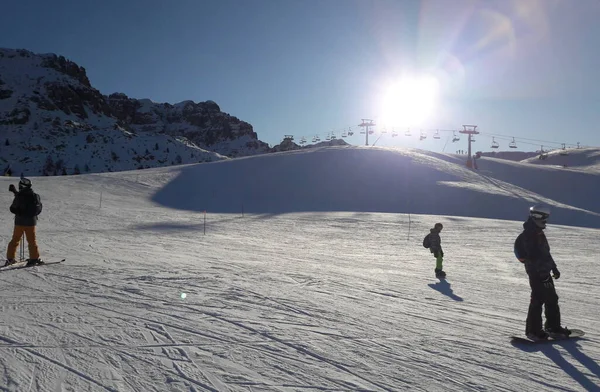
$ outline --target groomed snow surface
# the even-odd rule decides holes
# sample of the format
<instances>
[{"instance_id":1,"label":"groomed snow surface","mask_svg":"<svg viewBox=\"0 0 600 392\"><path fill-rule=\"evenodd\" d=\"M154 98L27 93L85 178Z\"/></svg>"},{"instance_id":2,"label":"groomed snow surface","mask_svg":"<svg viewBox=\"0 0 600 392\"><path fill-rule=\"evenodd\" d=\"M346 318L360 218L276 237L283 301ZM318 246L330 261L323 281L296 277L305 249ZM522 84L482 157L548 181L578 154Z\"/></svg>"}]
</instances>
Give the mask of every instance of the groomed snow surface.
<instances>
[{"instance_id":1,"label":"groomed snow surface","mask_svg":"<svg viewBox=\"0 0 600 392\"><path fill-rule=\"evenodd\" d=\"M600 184L594 153L577 168L505 161L482 157L475 172L464 167L464 157L410 150L346 147L291 152L194 165L116 173L32 178L34 189L41 194L45 206L38 225L40 250L47 261L66 258L66 263L0 272L1 315L0 322L0 391L586 391L600 390L600 347L598 266L600 215L598 200ZM585 339L533 346L512 345L508 336L523 333L530 288L522 265L514 257L512 247L530 205L540 200L551 206L553 214L546 232L562 276L556 283L564 326L586 330ZM434 258L421 244L423 237L436 222L443 222L442 240L447 281L434 278ZM0 178L4 243L8 244L13 228L8 187L17 178Z\"/></svg>"}]
</instances>

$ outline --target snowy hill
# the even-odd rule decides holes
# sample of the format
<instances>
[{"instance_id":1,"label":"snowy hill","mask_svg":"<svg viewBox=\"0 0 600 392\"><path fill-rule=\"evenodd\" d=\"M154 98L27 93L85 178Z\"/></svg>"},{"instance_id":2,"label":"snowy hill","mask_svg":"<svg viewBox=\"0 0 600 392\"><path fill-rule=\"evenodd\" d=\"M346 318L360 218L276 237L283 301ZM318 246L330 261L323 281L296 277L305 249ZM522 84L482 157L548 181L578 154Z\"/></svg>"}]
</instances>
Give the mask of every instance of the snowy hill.
<instances>
[{"instance_id":1,"label":"snowy hill","mask_svg":"<svg viewBox=\"0 0 600 392\"><path fill-rule=\"evenodd\" d=\"M358 391L592 391L600 389L600 348L599 339L600 290L595 277L599 249L597 229L556 225L560 220L598 225L597 210L584 211L568 199L568 187L582 180L575 171L564 171L565 186L550 181L560 169L482 157L480 173L464 169L462 158L413 150L338 147L288 152L209 163L115 173L32 178L34 187L45 203L38 228L40 250L47 261L67 257L64 264L0 271L2 304L0 324L0 386L3 391ZM523 332L530 292L523 266L513 258L512 244L527 214L528 198L548 200L554 207L547 233L562 278L556 282L564 325L586 330L586 339L539 346L512 345L507 337ZM444 224L442 236L448 280L439 282L433 275L434 259L420 244L425 233L438 221ZM526 190L496 177L523 183L544 178L558 189ZM12 215L1 207L3 244L7 244L12 232ZM493 219L500 210L513 215L517 221ZM591 198L598 194L597 172L584 178L597 186ZM13 195L0 193L0 203L7 207ZM7 188L16 179L0 178L0 187ZM473 210L477 217L456 216Z\"/></svg>"},{"instance_id":2,"label":"snowy hill","mask_svg":"<svg viewBox=\"0 0 600 392\"><path fill-rule=\"evenodd\" d=\"M600 149L596 148L581 148L579 149L571 148L569 149L559 149L547 152L543 154L523 160L522 162L539 165L550 166L573 169L577 170L581 169L588 172L593 171L597 172L600 171Z\"/></svg>"},{"instance_id":3,"label":"snowy hill","mask_svg":"<svg viewBox=\"0 0 600 392\"><path fill-rule=\"evenodd\" d=\"M243 158L210 164L183 168L175 179L153 196L156 202L172 208L223 213L239 213L243 209L248 212L276 214L294 212L337 211L433 214L516 220L522 219L524 211L533 203L543 202L553 207L553 222L560 224L600 228L600 206L597 201L600 178L596 172L575 172L485 157L478 160L479 171L468 170L464 165L464 157L447 154L438 154L420 150L353 147L329 147ZM194 194L193 198L179 191L182 184L186 184L188 191Z\"/></svg>"},{"instance_id":4,"label":"snowy hill","mask_svg":"<svg viewBox=\"0 0 600 392\"><path fill-rule=\"evenodd\" d=\"M174 105L130 98L118 92L107 97L92 87L84 68L62 57L51 54L37 54L24 50L0 49L0 129L1 133L0 170L10 167L13 173L31 175L116 171L219 160L226 156L251 155L268 151L267 144L259 141L251 125L221 111L218 105L211 101L197 103L186 101Z\"/></svg>"}]
</instances>

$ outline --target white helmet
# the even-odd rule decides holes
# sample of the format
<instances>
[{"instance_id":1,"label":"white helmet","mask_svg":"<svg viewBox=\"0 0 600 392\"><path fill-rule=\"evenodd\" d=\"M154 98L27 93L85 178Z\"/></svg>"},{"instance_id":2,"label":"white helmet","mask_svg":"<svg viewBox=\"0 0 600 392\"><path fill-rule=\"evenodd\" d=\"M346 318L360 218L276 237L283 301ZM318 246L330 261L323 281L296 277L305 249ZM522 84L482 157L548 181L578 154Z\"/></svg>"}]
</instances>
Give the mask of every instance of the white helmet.
<instances>
[{"instance_id":1,"label":"white helmet","mask_svg":"<svg viewBox=\"0 0 600 392\"><path fill-rule=\"evenodd\" d=\"M543 205L536 205L531 207L530 206L530 211L529 216L531 217L538 227L542 228L546 228L546 223L550 215L550 210L547 206Z\"/></svg>"}]
</instances>

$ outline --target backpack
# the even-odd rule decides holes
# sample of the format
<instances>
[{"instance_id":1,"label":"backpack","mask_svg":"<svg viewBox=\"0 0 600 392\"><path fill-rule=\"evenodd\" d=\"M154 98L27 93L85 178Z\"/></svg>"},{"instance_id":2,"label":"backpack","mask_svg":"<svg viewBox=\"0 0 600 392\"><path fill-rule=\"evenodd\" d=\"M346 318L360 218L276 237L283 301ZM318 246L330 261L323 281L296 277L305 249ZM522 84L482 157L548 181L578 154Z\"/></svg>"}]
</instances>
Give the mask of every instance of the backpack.
<instances>
[{"instance_id":1,"label":"backpack","mask_svg":"<svg viewBox=\"0 0 600 392\"><path fill-rule=\"evenodd\" d=\"M520 262L524 262L526 260L527 252L525 248L524 239L524 232L520 233L515 240L514 245L514 253L516 257Z\"/></svg>"},{"instance_id":2,"label":"backpack","mask_svg":"<svg viewBox=\"0 0 600 392\"><path fill-rule=\"evenodd\" d=\"M43 206L40 197L37 193L33 193L29 195L28 194L25 200L23 211L23 215L29 217L34 217L39 215L42 211Z\"/></svg>"},{"instance_id":3,"label":"backpack","mask_svg":"<svg viewBox=\"0 0 600 392\"><path fill-rule=\"evenodd\" d=\"M431 243L430 242L430 234L428 234L424 237L423 242L423 246L426 248L430 248Z\"/></svg>"}]
</instances>

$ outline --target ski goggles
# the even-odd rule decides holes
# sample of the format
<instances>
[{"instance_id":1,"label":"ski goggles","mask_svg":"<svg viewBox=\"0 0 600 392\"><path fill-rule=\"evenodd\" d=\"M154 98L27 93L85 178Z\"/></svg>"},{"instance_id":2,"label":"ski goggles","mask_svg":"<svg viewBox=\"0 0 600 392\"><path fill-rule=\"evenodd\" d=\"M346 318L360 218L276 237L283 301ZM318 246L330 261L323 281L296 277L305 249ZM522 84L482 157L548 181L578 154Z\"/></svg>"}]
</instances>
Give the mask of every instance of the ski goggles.
<instances>
[{"instance_id":1,"label":"ski goggles","mask_svg":"<svg viewBox=\"0 0 600 392\"><path fill-rule=\"evenodd\" d=\"M30 180L26 178L22 178L19 183L19 187L20 189L27 188L31 187L31 182Z\"/></svg>"},{"instance_id":2,"label":"ski goggles","mask_svg":"<svg viewBox=\"0 0 600 392\"><path fill-rule=\"evenodd\" d=\"M551 214L549 214L542 212L534 211L530 213L531 217L536 220L540 220L547 221L550 215Z\"/></svg>"}]
</instances>

